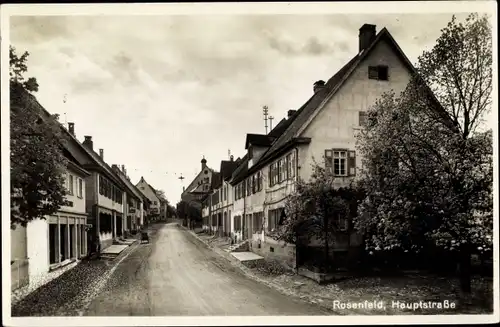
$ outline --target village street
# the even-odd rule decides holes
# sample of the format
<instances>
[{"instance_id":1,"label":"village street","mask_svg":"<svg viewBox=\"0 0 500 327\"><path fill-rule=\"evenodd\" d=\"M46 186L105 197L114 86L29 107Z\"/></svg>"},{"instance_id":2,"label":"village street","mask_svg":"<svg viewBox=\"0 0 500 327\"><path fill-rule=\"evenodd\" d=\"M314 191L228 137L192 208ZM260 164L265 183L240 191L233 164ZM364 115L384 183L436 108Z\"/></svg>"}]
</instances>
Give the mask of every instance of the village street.
<instances>
[{"instance_id":1,"label":"village street","mask_svg":"<svg viewBox=\"0 0 500 327\"><path fill-rule=\"evenodd\" d=\"M85 314L89 316L139 316L188 315L192 316L207 315L323 315L330 314L316 306L290 298L268 287L250 279L193 237L188 231L181 229L175 224L165 224L153 233L151 244L142 244L120 264L107 284L98 297L93 300Z\"/></svg>"}]
</instances>

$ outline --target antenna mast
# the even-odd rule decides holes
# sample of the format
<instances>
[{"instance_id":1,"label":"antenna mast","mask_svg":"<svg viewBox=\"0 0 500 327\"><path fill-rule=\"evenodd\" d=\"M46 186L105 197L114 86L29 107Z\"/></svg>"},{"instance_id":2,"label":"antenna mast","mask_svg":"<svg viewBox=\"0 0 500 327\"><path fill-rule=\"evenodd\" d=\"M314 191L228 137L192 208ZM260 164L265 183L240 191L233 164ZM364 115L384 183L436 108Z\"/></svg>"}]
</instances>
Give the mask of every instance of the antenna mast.
<instances>
[{"instance_id":1,"label":"antenna mast","mask_svg":"<svg viewBox=\"0 0 500 327\"><path fill-rule=\"evenodd\" d=\"M268 126L267 124L268 116L268 106L264 105L263 108L263 112L265 124L265 134L269 133L268 132L268 128L267 130Z\"/></svg>"}]
</instances>

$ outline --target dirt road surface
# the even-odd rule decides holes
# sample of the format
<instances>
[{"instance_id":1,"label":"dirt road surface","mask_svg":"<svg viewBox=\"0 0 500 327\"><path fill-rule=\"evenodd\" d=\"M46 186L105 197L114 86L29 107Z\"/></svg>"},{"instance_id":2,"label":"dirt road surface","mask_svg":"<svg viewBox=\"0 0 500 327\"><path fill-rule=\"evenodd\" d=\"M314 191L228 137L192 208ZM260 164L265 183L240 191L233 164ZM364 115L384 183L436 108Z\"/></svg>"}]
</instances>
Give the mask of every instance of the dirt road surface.
<instances>
[{"instance_id":1,"label":"dirt road surface","mask_svg":"<svg viewBox=\"0 0 500 327\"><path fill-rule=\"evenodd\" d=\"M284 295L275 290L246 277L240 270L232 266L229 262L212 251L187 231L179 228L176 224L159 224L152 227L151 244L141 244L119 265L103 290L91 303L85 312L85 316L203 316L207 315L226 316L265 315L330 315L327 311L318 307Z\"/></svg>"}]
</instances>

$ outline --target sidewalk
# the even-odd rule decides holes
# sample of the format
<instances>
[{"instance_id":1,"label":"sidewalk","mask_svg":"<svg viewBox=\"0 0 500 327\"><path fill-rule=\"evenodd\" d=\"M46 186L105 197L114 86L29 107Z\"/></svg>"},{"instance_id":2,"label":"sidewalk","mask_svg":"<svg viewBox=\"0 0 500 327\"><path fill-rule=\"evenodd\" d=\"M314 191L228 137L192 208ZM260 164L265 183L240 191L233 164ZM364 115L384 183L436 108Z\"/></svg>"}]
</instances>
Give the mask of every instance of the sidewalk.
<instances>
[{"instance_id":1,"label":"sidewalk","mask_svg":"<svg viewBox=\"0 0 500 327\"><path fill-rule=\"evenodd\" d=\"M79 315L89 301L96 296L111 276L114 270L121 260L138 247L138 242L135 245L129 246L113 261L101 260L82 261L73 268L63 273L37 289L15 304L12 305L11 317L36 316L75 316Z\"/></svg>"},{"instance_id":2,"label":"sidewalk","mask_svg":"<svg viewBox=\"0 0 500 327\"><path fill-rule=\"evenodd\" d=\"M268 261L261 265L251 268L242 264L228 252L224 251L229 245L226 240L203 234L198 235L190 231L192 235L205 244L215 252L229 261L235 266L239 268L249 277L279 291L287 296L293 296L328 309L337 314L372 315L442 314L484 314L493 312L493 292L492 279L481 277L474 278L472 282L473 292L471 296L465 297L460 295L458 280L449 277L427 276L418 275L394 277L371 277L351 278L331 284L321 285L310 279L281 269L276 263ZM424 302L442 303L446 300L456 305L456 309L426 309L412 310L399 307L396 303L406 303L410 304ZM383 309L369 309L365 308L349 309L333 309L334 300L343 303L361 303L378 301L386 304Z\"/></svg>"}]
</instances>

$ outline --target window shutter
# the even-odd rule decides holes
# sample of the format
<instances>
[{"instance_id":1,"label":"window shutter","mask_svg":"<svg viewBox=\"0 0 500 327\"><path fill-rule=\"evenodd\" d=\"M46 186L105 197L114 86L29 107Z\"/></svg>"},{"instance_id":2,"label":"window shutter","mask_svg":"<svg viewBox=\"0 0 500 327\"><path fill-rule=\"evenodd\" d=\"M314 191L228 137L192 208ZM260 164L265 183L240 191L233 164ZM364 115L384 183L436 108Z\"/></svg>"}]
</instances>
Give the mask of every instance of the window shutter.
<instances>
[{"instance_id":1,"label":"window shutter","mask_svg":"<svg viewBox=\"0 0 500 327\"><path fill-rule=\"evenodd\" d=\"M348 151L348 159L347 166L349 170L348 173L349 176L355 176L356 174L356 155L355 151Z\"/></svg>"},{"instance_id":2,"label":"window shutter","mask_svg":"<svg viewBox=\"0 0 500 327\"><path fill-rule=\"evenodd\" d=\"M273 165L272 164L269 166L268 175L268 179L269 187L273 186L272 185L272 169Z\"/></svg>"},{"instance_id":3,"label":"window shutter","mask_svg":"<svg viewBox=\"0 0 500 327\"><path fill-rule=\"evenodd\" d=\"M328 172L332 172L333 156L333 152L330 148L330 150L325 150L325 167Z\"/></svg>"}]
</instances>

